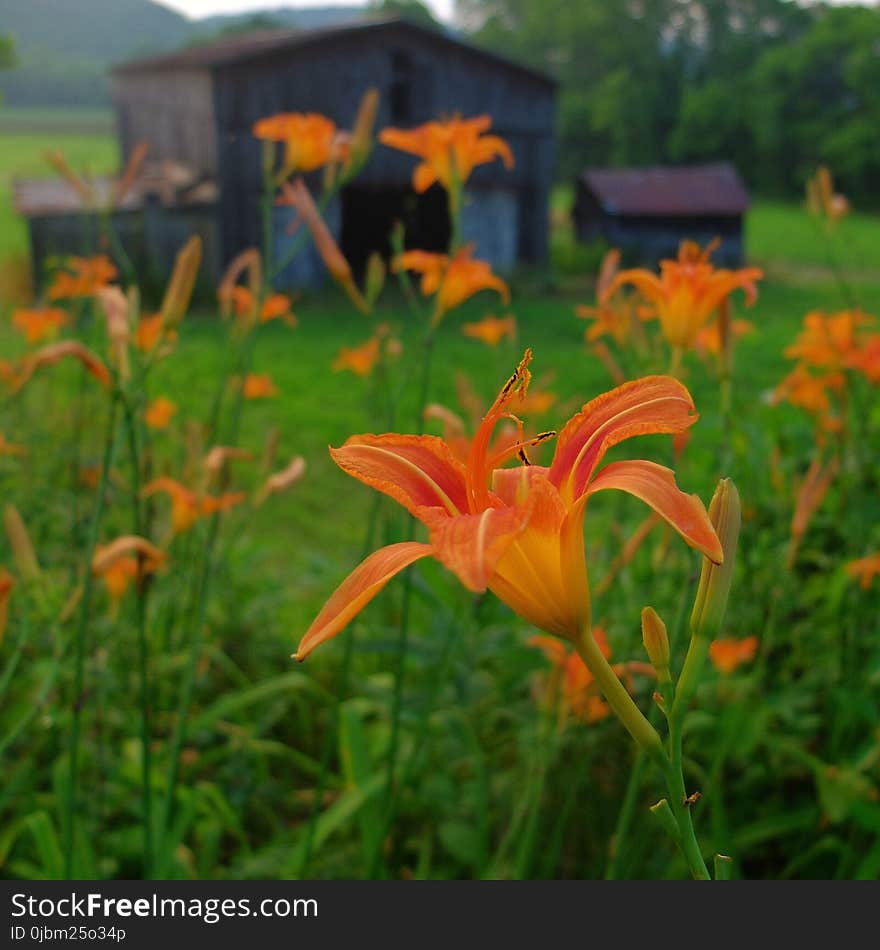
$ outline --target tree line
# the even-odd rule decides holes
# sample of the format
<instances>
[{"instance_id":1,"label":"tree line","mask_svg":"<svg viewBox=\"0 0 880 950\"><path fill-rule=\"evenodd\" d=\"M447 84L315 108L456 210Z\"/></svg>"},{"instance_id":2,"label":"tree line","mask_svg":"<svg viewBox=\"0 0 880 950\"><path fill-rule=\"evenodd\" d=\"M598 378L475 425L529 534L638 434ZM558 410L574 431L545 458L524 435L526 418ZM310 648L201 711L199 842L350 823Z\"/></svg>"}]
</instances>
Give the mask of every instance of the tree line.
<instances>
[{"instance_id":1,"label":"tree line","mask_svg":"<svg viewBox=\"0 0 880 950\"><path fill-rule=\"evenodd\" d=\"M456 16L475 42L547 72L559 81L557 176L570 182L587 166L625 166L731 160L755 192L770 196L802 194L804 182L821 162L830 167L841 190L860 205L880 205L880 12L880 5L805 5L787 0L456 0Z\"/></svg>"}]
</instances>

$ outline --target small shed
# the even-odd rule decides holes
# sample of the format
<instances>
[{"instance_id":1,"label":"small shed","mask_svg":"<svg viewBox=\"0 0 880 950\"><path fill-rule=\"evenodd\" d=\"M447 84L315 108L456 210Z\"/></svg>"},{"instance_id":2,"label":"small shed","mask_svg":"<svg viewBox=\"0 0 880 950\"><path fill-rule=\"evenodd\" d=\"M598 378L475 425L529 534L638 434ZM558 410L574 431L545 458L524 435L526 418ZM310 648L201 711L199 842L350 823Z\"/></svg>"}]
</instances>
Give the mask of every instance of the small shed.
<instances>
[{"instance_id":1,"label":"small shed","mask_svg":"<svg viewBox=\"0 0 880 950\"><path fill-rule=\"evenodd\" d=\"M749 205L747 190L735 167L728 162L707 165L609 169L595 168L585 170L578 181L572 215L578 240L590 241L600 237L621 250L628 264L654 265L661 259L675 257L680 240L689 239L704 245L717 236L721 241L712 261L728 266L739 266L744 258L743 216Z\"/></svg>"},{"instance_id":2,"label":"small shed","mask_svg":"<svg viewBox=\"0 0 880 950\"><path fill-rule=\"evenodd\" d=\"M445 31L430 29L400 18L382 18L316 30L283 30L246 35L120 65L113 72L113 97L123 161L141 141L149 144L151 158L189 167L195 180L216 184L216 224L221 268L244 248L260 243L261 144L251 133L256 120L283 111L322 112L343 128L351 128L362 94L371 86L381 92L377 126L411 127L445 115L491 115L493 132L509 142L516 166L508 171L499 160L476 168L468 184L463 223L464 239L477 243L476 253L503 274L519 262L538 263L547 259L548 213L554 156L555 82L539 72L466 43ZM327 222L357 273L374 249L388 255L390 225L399 218L409 227L409 242L429 250L444 249L450 233L445 195L438 186L416 196L411 185L414 157L378 145L365 169L326 211ZM279 286L309 285L323 279L323 268L312 250L282 272ZM276 252L283 259L289 245L289 209L277 208L274 227Z\"/></svg>"}]
</instances>

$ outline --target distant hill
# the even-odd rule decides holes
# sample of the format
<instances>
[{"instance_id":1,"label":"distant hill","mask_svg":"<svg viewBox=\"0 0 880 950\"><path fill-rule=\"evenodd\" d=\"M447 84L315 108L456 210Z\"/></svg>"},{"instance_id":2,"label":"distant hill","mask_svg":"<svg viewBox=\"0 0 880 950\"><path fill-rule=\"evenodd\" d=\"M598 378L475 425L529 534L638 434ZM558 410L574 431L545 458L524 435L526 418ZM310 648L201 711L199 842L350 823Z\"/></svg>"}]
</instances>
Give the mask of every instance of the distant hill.
<instances>
[{"instance_id":1,"label":"distant hill","mask_svg":"<svg viewBox=\"0 0 880 950\"><path fill-rule=\"evenodd\" d=\"M92 106L109 104L110 89L106 71L111 64L136 56L162 52L211 38L252 18L259 10L246 15L213 16L193 21L151 0L0 0L0 33L13 35L19 64L12 70L0 71L0 101L13 106ZM344 5L298 9L292 7L265 11L264 16L281 27L317 28L356 18L364 13L364 6Z\"/></svg>"}]
</instances>

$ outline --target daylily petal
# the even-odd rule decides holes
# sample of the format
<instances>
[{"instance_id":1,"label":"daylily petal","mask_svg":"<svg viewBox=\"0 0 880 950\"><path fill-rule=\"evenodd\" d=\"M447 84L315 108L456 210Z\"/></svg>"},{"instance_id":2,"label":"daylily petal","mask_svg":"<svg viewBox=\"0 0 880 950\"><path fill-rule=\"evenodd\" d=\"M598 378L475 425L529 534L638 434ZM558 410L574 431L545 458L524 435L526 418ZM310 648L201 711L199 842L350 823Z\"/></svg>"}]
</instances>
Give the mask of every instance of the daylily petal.
<instances>
[{"instance_id":1,"label":"daylily petal","mask_svg":"<svg viewBox=\"0 0 880 950\"><path fill-rule=\"evenodd\" d=\"M635 460L613 463L605 467L592 481L587 490L587 495L606 489L618 489L638 497L664 518L683 538L691 546L700 551L715 563L721 563L723 559L722 548L702 501L697 495L689 495L679 490L672 470L646 460Z\"/></svg>"},{"instance_id":2,"label":"daylily petal","mask_svg":"<svg viewBox=\"0 0 880 950\"><path fill-rule=\"evenodd\" d=\"M610 447L630 437L642 434L682 432L698 419L691 396L685 387L671 376L649 376L623 384L585 404L581 411L569 420L559 434L549 476L550 480L561 489L564 498L570 503L583 493L597 465Z\"/></svg>"},{"instance_id":3,"label":"daylily petal","mask_svg":"<svg viewBox=\"0 0 880 950\"><path fill-rule=\"evenodd\" d=\"M347 577L331 596L300 642L294 657L299 661L303 661L314 648L338 634L384 587L392 578L417 560L431 554L432 550L430 545L414 542L402 542L384 547L371 554Z\"/></svg>"},{"instance_id":4,"label":"daylily petal","mask_svg":"<svg viewBox=\"0 0 880 950\"><path fill-rule=\"evenodd\" d=\"M417 514L417 509L441 507L451 516L467 510L467 499L465 487L465 468L440 437L425 435L399 435L391 433L383 435L362 435L351 437L338 449L330 448L331 456L345 472L393 498L413 514Z\"/></svg>"},{"instance_id":5,"label":"daylily petal","mask_svg":"<svg viewBox=\"0 0 880 950\"><path fill-rule=\"evenodd\" d=\"M478 514L468 514L450 518L434 510L424 512L422 518L429 527L431 543L435 557L458 577L465 587L474 592L485 591L498 562L512 541L524 529L528 514L526 509L506 508L488 508Z\"/></svg>"}]
</instances>

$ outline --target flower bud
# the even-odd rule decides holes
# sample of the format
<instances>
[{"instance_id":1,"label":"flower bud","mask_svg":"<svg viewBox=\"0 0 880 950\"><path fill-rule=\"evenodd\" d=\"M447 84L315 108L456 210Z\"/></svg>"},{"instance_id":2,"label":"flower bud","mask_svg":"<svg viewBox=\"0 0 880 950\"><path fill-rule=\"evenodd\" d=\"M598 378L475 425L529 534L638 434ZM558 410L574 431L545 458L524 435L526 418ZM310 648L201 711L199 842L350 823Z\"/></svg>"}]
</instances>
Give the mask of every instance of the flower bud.
<instances>
[{"instance_id":1,"label":"flower bud","mask_svg":"<svg viewBox=\"0 0 880 950\"><path fill-rule=\"evenodd\" d=\"M741 508L739 494L731 479L721 479L708 509L710 520L721 543L724 556L722 564L716 564L705 558L690 623L691 635L714 639L720 631L726 607L731 584L741 520Z\"/></svg>"},{"instance_id":2,"label":"flower bud","mask_svg":"<svg viewBox=\"0 0 880 950\"><path fill-rule=\"evenodd\" d=\"M40 568L26 527L16 507L7 503L4 514L4 526L18 571L22 578L29 581L37 580L40 576Z\"/></svg>"},{"instance_id":3,"label":"flower bud","mask_svg":"<svg viewBox=\"0 0 880 950\"><path fill-rule=\"evenodd\" d=\"M649 606L643 609L641 617L643 642L647 654L658 675L658 679L666 679L669 675L670 650L666 626L654 609Z\"/></svg>"}]
</instances>

